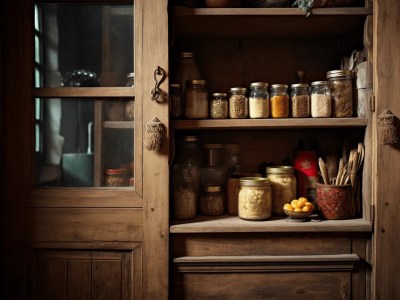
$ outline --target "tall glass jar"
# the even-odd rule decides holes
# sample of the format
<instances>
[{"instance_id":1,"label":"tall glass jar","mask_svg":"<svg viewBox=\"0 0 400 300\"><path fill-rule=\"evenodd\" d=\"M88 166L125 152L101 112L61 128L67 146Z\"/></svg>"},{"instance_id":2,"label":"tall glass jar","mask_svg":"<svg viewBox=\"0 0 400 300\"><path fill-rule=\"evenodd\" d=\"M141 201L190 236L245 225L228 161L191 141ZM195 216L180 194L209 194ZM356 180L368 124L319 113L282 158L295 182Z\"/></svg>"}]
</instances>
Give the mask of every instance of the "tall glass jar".
<instances>
[{"instance_id":1,"label":"tall glass jar","mask_svg":"<svg viewBox=\"0 0 400 300\"><path fill-rule=\"evenodd\" d=\"M269 102L268 83L262 82L254 82L250 84L249 103L249 114L250 118L269 118Z\"/></svg>"},{"instance_id":2,"label":"tall glass jar","mask_svg":"<svg viewBox=\"0 0 400 300\"><path fill-rule=\"evenodd\" d=\"M248 220L261 220L268 219L271 215L271 187L270 180L266 178L258 177L244 177L240 179L240 188L238 196L238 214L240 218Z\"/></svg>"},{"instance_id":3,"label":"tall glass jar","mask_svg":"<svg viewBox=\"0 0 400 300\"><path fill-rule=\"evenodd\" d=\"M175 76L176 82L180 84L182 90L182 94L185 95L186 88L186 84L187 80L201 79L203 78L199 69L196 63L194 53L190 52L180 52L178 58L176 72Z\"/></svg>"},{"instance_id":4,"label":"tall glass jar","mask_svg":"<svg viewBox=\"0 0 400 300\"><path fill-rule=\"evenodd\" d=\"M186 93L185 116L188 118L208 118L208 94L206 88L206 80L188 80L186 87Z\"/></svg>"},{"instance_id":5,"label":"tall glass jar","mask_svg":"<svg viewBox=\"0 0 400 300\"><path fill-rule=\"evenodd\" d=\"M204 191L201 196L199 202L199 210L201 214L211 216L215 216L223 214L225 212L226 202L225 197L225 193L224 193L221 185L208 185L204 187Z\"/></svg>"},{"instance_id":6,"label":"tall glass jar","mask_svg":"<svg viewBox=\"0 0 400 300\"><path fill-rule=\"evenodd\" d=\"M248 116L248 104L249 106L247 95L246 97L247 90L246 88L238 87L234 87L230 89L229 108L229 114L230 118L234 119L247 118Z\"/></svg>"},{"instance_id":7,"label":"tall glass jar","mask_svg":"<svg viewBox=\"0 0 400 300\"><path fill-rule=\"evenodd\" d=\"M214 93L211 95L210 106L210 117L214 119L226 119L228 116L228 103L227 94L225 93Z\"/></svg>"},{"instance_id":8,"label":"tall glass jar","mask_svg":"<svg viewBox=\"0 0 400 300\"><path fill-rule=\"evenodd\" d=\"M267 178L271 180L272 194L272 210L274 214L284 215L283 205L291 201L296 198L296 179L294 173L294 168L290 166L273 166L266 168L266 172Z\"/></svg>"},{"instance_id":9,"label":"tall glass jar","mask_svg":"<svg viewBox=\"0 0 400 300\"><path fill-rule=\"evenodd\" d=\"M173 184L172 188L173 192L173 211L175 219L190 219L196 217L197 205L197 195L195 183L194 179L191 174L191 170L189 164L175 164L173 167L172 178L173 176Z\"/></svg>"},{"instance_id":10,"label":"tall glass jar","mask_svg":"<svg viewBox=\"0 0 400 300\"><path fill-rule=\"evenodd\" d=\"M311 83L311 116L314 118L326 118L331 116L331 94L328 82L326 81L316 81Z\"/></svg>"},{"instance_id":11,"label":"tall glass jar","mask_svg":"<svg viewBox=\"0 0 400 300\"><path fill-rule=\"evenodd\" d=\"M353 102L352 79L352 75L351 70L335 70L327 72L327 79L328 79L332 97L332 116L341 118L353 116Z\"/></svg>"},{"instance_id":12,"label":"tall glass jar","mask_svg":"<svg viewBox=\"0 0 400 300\"><path fill-rule=\"evenodd\" d=\"M310 101L309 88L308 84L303 83L299 83L297 84L292 84L291 87L291 101L292 117L297 118L305 118L309 117L310 113Z\"/></svg>"},{"instance_id":13,"label":"tall glass jar","mask_svg":"<svg viewBox=\"0 0 400 300\"><path fill-rule=\"evenodd\" d=\"M287 91L288 85L284 84L275 84L271 85L270 103L271 109L271 117L274 118L285 118L289 117L289 96Z\"/></svg>"},{"instance_id":14,"label":"tall glass jar","mask_svg":"<svg viewBox=\"0 0 400 300\"><path fill-rule=\"evenodd\" d=\"M170 84L170 102L171 116L175 118L178 118L183 116L183 105L182 92L181 85L179 84Z\"/></svg>"}]
</instances>

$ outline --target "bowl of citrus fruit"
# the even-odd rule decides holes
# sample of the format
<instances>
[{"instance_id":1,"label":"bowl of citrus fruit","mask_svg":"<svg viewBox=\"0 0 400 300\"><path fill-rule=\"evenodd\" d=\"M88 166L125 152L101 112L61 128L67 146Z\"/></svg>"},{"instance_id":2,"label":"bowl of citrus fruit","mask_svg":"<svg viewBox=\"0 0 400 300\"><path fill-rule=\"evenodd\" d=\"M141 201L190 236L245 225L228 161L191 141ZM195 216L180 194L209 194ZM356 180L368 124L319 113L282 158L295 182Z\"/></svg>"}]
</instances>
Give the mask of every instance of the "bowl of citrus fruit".
<instances>
[{"instance_id":1,"label":"bowl of citrus fruit","mask_svg":"<svg viewBox=\"0 0 400 300\"><path fill-rule=\"evenodd\" d=\"M283 207L285 214L294 219L301 219L308 218L312 213L314 209L314 207L313 203L309 202L306 197L300 197L300 198L292 200L290 203L286 203Z\"/></svg>"}]
</instances>

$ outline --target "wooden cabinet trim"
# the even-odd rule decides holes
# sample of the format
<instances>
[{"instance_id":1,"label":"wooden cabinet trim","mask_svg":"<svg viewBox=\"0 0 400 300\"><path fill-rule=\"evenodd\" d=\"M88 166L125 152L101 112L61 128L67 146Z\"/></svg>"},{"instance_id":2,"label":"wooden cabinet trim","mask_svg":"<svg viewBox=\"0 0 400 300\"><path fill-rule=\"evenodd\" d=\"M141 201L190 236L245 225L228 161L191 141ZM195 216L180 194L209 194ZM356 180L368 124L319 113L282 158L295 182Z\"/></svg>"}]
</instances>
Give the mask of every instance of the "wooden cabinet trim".
<instances>
[{"instance_id":1,"label":"wooden cabinet trim","mask_svg":"<svg viewBox=\"0 0 400 300\"><path fill-rule=\"evenodd\" d=\"M33 89L32 93L33 97L44 98L59 98L66 97L64 98L72 97L87 98L91 98L96 97L96 98L119 97L126 97L130 98L135 97L135 87L81 87L77 88L71 87L63 87L59 88L37 88Z\"/></svg>"}]
</instances>

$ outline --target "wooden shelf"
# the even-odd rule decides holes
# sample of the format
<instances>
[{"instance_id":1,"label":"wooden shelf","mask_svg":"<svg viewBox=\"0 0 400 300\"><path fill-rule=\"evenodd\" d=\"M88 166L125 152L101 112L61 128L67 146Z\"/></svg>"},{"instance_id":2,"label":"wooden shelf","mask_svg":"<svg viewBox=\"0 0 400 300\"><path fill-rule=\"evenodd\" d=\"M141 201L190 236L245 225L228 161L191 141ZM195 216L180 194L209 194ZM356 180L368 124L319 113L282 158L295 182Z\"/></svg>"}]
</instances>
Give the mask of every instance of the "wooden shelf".
<instances>
[{"instance_id":1,"label":"wooden shelf","mask_svg":"<svg viewBox=\"0 0 400 300\"><path fill-rule=\"evenodd\" d=\"M365 17L372 14L372 9L363 7L331 8L321 8L313 9L311 15L307 18L305 12L297 8L192 8L176 7L172 9L173 15L173 30L176 37L189 39L196 38L202 38L206 39L221 38L227 39L246 38L289 37L326 37L342 35L346 35L352 32L363 30Z\"/></svg>"},{"instance_id":2,"label":"wooden shelf","mask_svg":"<svg viewBox=\"0 0 400 300\"><path fill-rule=\"evenodd\" d=\"M134 121L104 121L103 124L103 128L124 129L133 129L134 127Z\"/></svg>"},{"instance_id":3,"label":"wooden shelf","mask_svg":"<svg viewBox=\"0 0 400 300\"><path fill-rule=\"evenodd\" d=\"M308 222L291 222L283 217L274 217L271 219L263 221L249 221L243 220L236 216L226 215L214 217L204 216L199 216L192 220L180 221L174 221L170 227L170 233L210 233L255 232L372 232L372 224L369 220L361 219L337 220L320 220L312 218L312 220Z\"/></svg>"},{"instance_id":4,"label":"wooden shelf","mask_svg":"<svg viewBox=\"0 0 400 300\"><path fill-rule=\"evenodd\" d=\"M135 97L135 87L58 87L56 88L35 88L32 93L34 97L41 98L66 98L70 97L89 98L119 97L128 97L130 98Z\"/></svg>"},{"instance_id":5,"label":"wooden shelf","mask_svg":"<svg viewBox=\"0 0 400 300\"><path fill-rule=\"evenodd\" d=\"M368 122L368 118L287 118L283 119L205 119L193 120L195 119L175 120L172 121L172 128L180 130L211 129L276 129L293 128L291 129L300 128L332 128L355 127L366 127Z\"/></svg>"}]
</instances>

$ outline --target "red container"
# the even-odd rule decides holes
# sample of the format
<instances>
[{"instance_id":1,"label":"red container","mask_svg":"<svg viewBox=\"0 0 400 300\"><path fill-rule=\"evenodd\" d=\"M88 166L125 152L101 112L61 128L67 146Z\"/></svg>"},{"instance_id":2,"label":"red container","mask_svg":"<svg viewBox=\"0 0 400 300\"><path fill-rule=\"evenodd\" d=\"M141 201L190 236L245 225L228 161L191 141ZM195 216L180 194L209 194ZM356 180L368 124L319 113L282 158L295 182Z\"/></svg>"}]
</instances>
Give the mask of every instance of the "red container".
<instances>
[{"instance_id":1,"label":"red container","mask_svg":"<svg viewBox=\"0 0 400 300\"><path fill-rule=\"evenodd\" d=\"M324 218L329 219L347 219L351 217L352 205L352 192L351 185L326 185L317 183L316 194L316 201L318 209Z\"/></svg>"}]
</instances>

